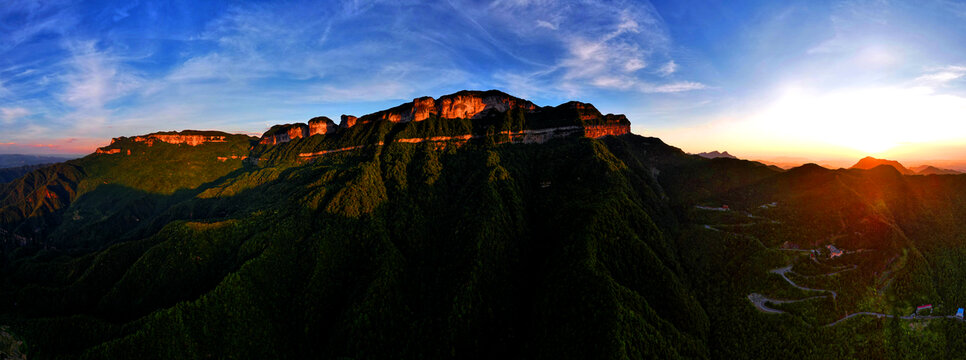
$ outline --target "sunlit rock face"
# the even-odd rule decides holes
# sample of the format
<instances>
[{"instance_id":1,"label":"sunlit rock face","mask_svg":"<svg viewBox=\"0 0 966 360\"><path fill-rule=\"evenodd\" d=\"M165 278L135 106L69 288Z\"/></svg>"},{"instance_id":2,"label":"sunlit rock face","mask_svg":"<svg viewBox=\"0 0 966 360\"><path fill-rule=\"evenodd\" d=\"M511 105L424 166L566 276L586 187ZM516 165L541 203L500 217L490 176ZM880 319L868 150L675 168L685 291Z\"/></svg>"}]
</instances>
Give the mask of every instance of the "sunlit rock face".
<instances>
[{"instance_id":1,"label":"sunlit rock face","mask_svg":"<svg viewBox=\"0 0 966 360\"><path fill-rule=\"evenodd\" d=\"M589 125L584 127L585 135L583 136L590 138L598 138L610 135L618 136L630 133L630 124L608 124L606 125Z\"/></svg>"},{"instance_id":2,"label":"sunlit rock face","mask_svg":"<svg viewBox=\"0 0 966 360\"><path fill-rule=\"evenodd\" d=\"M103 148L99 148L94 152L97 154L115 154L120 152L121 150L116 148L112 149Z\"/></svg>"},{"instance_id":3,"label":"sunlit rock face","mask_svg":"<svg viewBox=\"0 0 966 360\"><path fill-rule=\"evenodd\" d=\"M309 130L308 133L309 136L319 134L323 135L336 132L337 127L333 120L327 117L323 116L321 117L317 117L309 120L308 125Z\"/></svg>"},{"instance_id":4,"label":"sunlit rock face","mask_svg":"<svg viewBox=\"0 0 966 360\"><path fill-rule=\"evenodd\" d=\"M538 107L529 101L517 98L498 91L491 91L486 92L462 91L454 94L441 97L437 103L437 110L442 118L468 118L472 119L481 117L485 111L494 110L500 112L504 112L516 108L520 108L531 111Z\"/></svg>"},{"instance_id":5,"label":"sunlit rock face","mask_svg":"<svg viewBox=\"0 0 966 360\"><path fill-rule=\"evenodd\" d=\"M355 125L358 119L357 117L351 115L347 115L343 114L344 115L341 115L339 127L342 128L346 128L351 127Z\"/></svg>"},{"instance_id":6,"label":"sunlit rock face","mask_svg":"<svg viewBox=\"0 0 966 360\"><path fill-rule=\"evenodd\" d=\"M123 137L113 138L109 146L103 147L96 150L95 153L100 154L114 154L121 153L122 149L118 148L111 148L117 143L123 141L131 141L137 143L143 143L150 147L160 142L178 145L198 146L207 143L223 143L228 141L228 134L222 132L214 131L185 130L181 132L162 132L132 137ZM131 155L130 149L126 149L126 154Z\"/></svg>"},{"instance_id":7,"label":"sunlit rock face","mask_svg":"<svg viewBox=\"0 0 966 360\"><path fill-rule=\"evenodd\" d=\"M423 97L414 99L412 112L407 116L403 116L402 121L420 121L429 118L431 114L438 113L436 106L436 101L431 97Z\"/></svg>"},{"instance_id":8,"label":"sunlit rock face","mask_svg":"<svg viewBox=\"0 0 966 360\"><path fill-rule=\"evenodd\" d=\"M277 125L268 130L262 137L259 143L262 144L273 145L288 142L300 138L309 137L309 126L303 123L296 123L294 124Z\"/></svg>"},{"instance_id":9,"label":"sunlit rock face","mask_svg":"<svg viewBox=\"0 0 966 360\"><path fill-rule=\"evenodd\" d=\"M186 134L150 134L148 135L135 137L133 140L136 142L142 142L147 143L150 147L156 141L160 141L172 144L186 144L191 146L195 146L210 142L225 142L227 137L220 135L208 135Z\"/></svg>"},{"instance_id":10,"label":"sunlit rock face","mask_svg":"<svg viewBox=\"0 0 966 360\"><path fill-rule=\"evenodd\" d=\"M537 109L536 105L529 101L517 98L496 90L488 91L461 91L454 94L442 96L438 99L427 97L416 98L411 102L386 110L363 116L354 123L347 123L344 118L342 127L349 127L357 123L367 123L377 121L403 122L420 121L425 120L434 114L441 118L456 119L460 118L475 119L482 117L486 111L492 111L504 112L514 108L520 108L530 111Z\"/></svg>"},{"instance_id":11,"label":"sunlit rock face","mask_svg":"<svg viewBox=\"0 0 966 360\"><path fill-rule=\"evenodd\" d=\"M624 115L602 114L592 104L573 101L553 107L539 107L529 101L511 96L499 91L462 91L435 99L431 97L421 97L395 107L356 118L350 115L342 115L338 126L330 119L323 116L314 118L306 124L276 125L262 136L261 144L274 145L318 134L331 134L357 125L378 122L402 123L423 121L435 117L442 119L482 119L492 113L503 113L516 109L524 111L532 121L529 128L503 132L497 142L524 143L542 143L550 139L578 135L593 138L598 138L610 135L622 135L630 133L630 123ZM452 136L397 139L401 142L430 142L464 143L480 134L462 134Z\"/></svg>"},{"instance_id":12,"label":"sunlit rock face","mask_svg":"<svg viewBox=\"0 0 966 360\"><path fill-rule=\"evenodd\" d=\"M571 101L559 106L576 112L581 120L586 121L595 119L603 117L603 116L592 104L579 102L575 101Z\"/></svg>"}]
</instances>

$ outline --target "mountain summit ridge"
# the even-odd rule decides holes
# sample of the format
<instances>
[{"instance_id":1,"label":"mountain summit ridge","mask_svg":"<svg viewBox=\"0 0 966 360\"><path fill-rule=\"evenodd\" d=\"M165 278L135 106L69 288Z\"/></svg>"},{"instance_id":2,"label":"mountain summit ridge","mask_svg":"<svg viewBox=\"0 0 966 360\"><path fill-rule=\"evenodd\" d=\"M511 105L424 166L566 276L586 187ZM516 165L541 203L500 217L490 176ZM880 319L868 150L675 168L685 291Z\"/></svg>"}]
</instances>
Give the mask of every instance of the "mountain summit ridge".
<instances>
[{"instance_id":1,"label":"mountain summit ridge","mask_svg":"<svg viewBox=\"0 0 966 360\"><path fill-rule=\"evenodd\" d=\"M338 125L326 116L315 117L307 123L297 123L276 125L263 134L259 144L274 145L319 134L324 135L347 130L356 126L380 122L397 123L421 122L432 119L467 119L473 121L479 121L513 111L521 111L526 114L534 114L546 121L523 125L526 130L557 128L579 125L584 131L586 137L596 138L608 135L622 135L630 132L630 123L624 114L603 114L591 104L574 101L567 102L554 107L547 106L541 107L528 100L522 99L497 90L480 91L476 90L463 90L458 92L441 96L437 99L427 96L416 98L412 101L387 109L364 115L360 117L343 114Z\"/></svg>"},{"instance_id":2,"label":"mountain summit ridge","mask_svg":"<svg viewBox=\"0 0 966 360\"><path fill-rule=\"evenodd\" d=\"M861 159L849 169L858 169L869 170L881 165L891 166L904 175L915 175L915 172L907 168L897 161L884 159L879 159L869 156Z\"/></svg>"}]
</instances>

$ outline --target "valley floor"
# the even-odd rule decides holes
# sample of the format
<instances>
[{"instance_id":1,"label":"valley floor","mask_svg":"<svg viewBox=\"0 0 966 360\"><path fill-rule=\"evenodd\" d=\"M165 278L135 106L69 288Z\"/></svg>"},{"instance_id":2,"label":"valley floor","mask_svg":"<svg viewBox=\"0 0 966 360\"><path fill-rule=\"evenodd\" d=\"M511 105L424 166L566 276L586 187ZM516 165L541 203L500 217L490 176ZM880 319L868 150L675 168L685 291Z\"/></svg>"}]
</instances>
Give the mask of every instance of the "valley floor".
<instances>
[{"instance_id":1,"label":"valley floor","mask_svg":"<svg viewBox=\"0 0 966 360\"><path fill-rule=\"evenodd\" d=\"M840 274L858 269L860 265L854 264L837 267L828 272L810 275L797 274L794 270L795 263L791 263L785 266L769 270L769 273L778 275L789 285L806 293L821 293L823 294L793 299L771 297L757 292L753 292L747 295L748 300L761 312L769 314L785 314L787 311L767 306L769 305L792 304L828 298L835 302L839 294L834 290L804 286L789 278L788 273L796 274L801 277L826 277ZM890 318L897 317L903 320L913 320L918 321L940 319L963 319L956 315L919 315L915 313L904 316L900 316L872 311L855 311L822 326L830 327L838 325L852 318L863 316L870 316L878 318ZM827 259L820 260L821 249L788 249L780 248L775 250L787 251L808 254L812 262L821 263ZM739 227L756 226L755 222L737 224L703 225L705 229L718 232L727 231L720 229L725 226ZM726 207L695 206L697 210L718 212L733 211ZM749 213L742 214L748 218L778 223L777 221ZM843 251L842 254L856 254L873 251L868 249L860 249L852 251ZM734 232L727 233L740 236L747 236Z\"/></svg>"}]
</instances>

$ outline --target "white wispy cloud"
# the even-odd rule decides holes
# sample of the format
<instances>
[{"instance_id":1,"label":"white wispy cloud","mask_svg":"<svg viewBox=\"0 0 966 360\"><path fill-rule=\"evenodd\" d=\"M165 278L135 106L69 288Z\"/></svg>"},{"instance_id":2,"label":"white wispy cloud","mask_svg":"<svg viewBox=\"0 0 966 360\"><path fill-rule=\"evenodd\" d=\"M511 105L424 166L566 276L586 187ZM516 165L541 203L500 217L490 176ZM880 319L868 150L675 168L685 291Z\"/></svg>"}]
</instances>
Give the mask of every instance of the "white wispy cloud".
<instances>
[{"instance_id":1,"label":"white wispy cloud","mask_svg":"<svg viewBox=\"0 0 966 360\"><path fill-rule=\"evenodd\" d=\"M670 60L659 68L658 70L658 74L665 77L670 75L676 72L677 70L677 64L672 60Z\"/></svg>"},{"instance_id":2,"label":"white wispy cloud","mask_svg":"<svg viewBox=\"0 0 966 360\"><path fill-rule=\"evenodd\" d=\"M66 84L65 90L61 97L64 102L73 106L86 109L103 107L105 103L127 94L141 84L141 79L130 72L122 71L119 67L118 60L111 55L97 49L95 41L70 42L66 46L72 55L68 62L70 70L62 79Z\"/></svg>"},{"instance_id":3,"label":"white wispy cloud","mask_svg":"<svg viewBox=\"0 0 966 360\"><path fill-rule=\"evenodd\" d=\"M458 6L482 23L512 33L506 40L539 43L548 46L559 46L559 54L544 65L526 69L501 71L494 77L509 89L523 89L528 92L543 92L527 84L536 83L544 87L556 89L567 96L580 96L598 89L647 92L648 93L697 90L705 87L695 82L668 81L664 78L677 72L677 64L669 55L672 41L664 23L657 11L647 2L598 1L594 2L571 2L548 0L505 0L493 2L482 8L469 1L460 2ZM653 71L639 72L654 63L665 63L662 67ZM531 14L540 14L541 19L531 20Z\"/></svg>"},{"instance_id":4,"label":"white wispy cloud","mask_svg":"<svg viewBox=\"0 0 966 360\"><path fill-rule=\"evenodd\" d=\"M133 1L125 6L119 7L114 8L114 14L112 19L116 22L124 19L130 16L130 11L134 8L138 6L140 2L138 1Z\"/></svg>"},{"instance_id":5,"label":"white wispy cloud","mask_svg":"<svg viewBox=\"0 0 966 360\"><path fill-rule=\"evenodd\" d=\"M0 116L5 124L11 124L16 120L23 117L27 116L31 114L30 110L23 107L0 107Z\"/></svg>"},{"instance_id":6,"label":"white wispy cloud","mask_svg":"<svg viewBox=\"0 0 966 360\"><path fill-rule=\"evenodd\" d=\"M681 82L675 82L663 84L642 84L638 87L640 91L646 93L677 93L709 88L706 85L698 82L683 81Z\"/></svg>"},{"instance_id":7,"label":"white wispy cloud","mask_svg":"<svg viewBox=\"0 0 966 360\"><path fill-rule=\"evenodd\" d=\"M41 1L28 1L13 0L5 2L0 8L0 18L15 21L9 24L0 24L0 47L0 51L5 51L13 48L40 35L49 34L63 34L75 26L79 21L79 17L68 9L70 2L66 0Z\"/></svg>"},{"instance_id":8,"label":"white wispy cloud","mask_svg":"<svg viewBox=\"0 0 966 360\"><path fill-rule=\"evenodd\" d=\"M557 25L544 20L538 20L536 21L537 27L539 27L546 28L552 30L556 30L560 27Z\"/></svg>"},{"instance_id":9,"label":"white wispy cloud","mask_svg":"<svg viewBox=\"0 0 966 360\"><path fill-rule=\"evenodd\" d=\"M947 66L942 68L934 69L927 73L920 76L915 79L917 82L935 85L939 85L962 78L966 75L966 66Z\"/></svg>"},{"instance_id":10,"label":"white wispy cloud","mask_svg":"<svg viewBox=\"0 0 966 360\"><path fill-rule=\"evenodd\" d=\"M58 77L58 81L63 87L57 98L60 102L70 108L60 121L71 128L77 135L86 135L93 131L103 131L102 127L110 122L113 112L109 105L113 101L132 94L143 85L144 80L132 70L123 65L123 60L109 50L99 49L96 41L90 40L76 41L65 41L64 46L71 55L65 64L64 74Z\"/></svg>"}]
</instances>

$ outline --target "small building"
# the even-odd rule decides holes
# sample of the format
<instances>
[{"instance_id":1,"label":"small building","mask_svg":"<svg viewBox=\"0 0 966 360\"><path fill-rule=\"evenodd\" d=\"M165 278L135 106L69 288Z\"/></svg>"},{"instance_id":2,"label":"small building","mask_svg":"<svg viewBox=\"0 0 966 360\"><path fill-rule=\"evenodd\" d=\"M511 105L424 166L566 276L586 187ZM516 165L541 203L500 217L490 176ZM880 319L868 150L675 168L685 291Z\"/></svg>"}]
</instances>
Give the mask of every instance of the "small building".
<instances>
[{"instance_id":1,"label":"small building","mask_svg":"<svg viewBox=\"0 0 966 360\"><path fill-rule=\"evenodd\" d=\"M955 317L961 320L963 319L964 315L964 308L958 308L957 313L956 311Z\"/></svg>"},{"instance_id":2,"label":"small building","mask_svg":"<svg viewBox=\"0 0 966 360\"><path fill-rule=\"evenodd\" d=\"M843 251L835 246L830 244L831 245L827 245L827 247L830 253L829 254L829 258L834 258L843 255Z\"/></svg>"},{"instance_id":3,"label":"small building","mask_svg":"<svg viewBox=\"0 0 966 360\"><path fill-rule=\"evenodd\" d=\"M918 315L923 311L927 311L927 310L931 312L932 308L933 308L932 304L928 304L926 305L922 305L917 307L916 310L916 315Z\"/></svg>"},{"instance_id":4,"label":"small building","mask_svg":"<svg viewBox=\"0 0 966 360\"><path fill-rule=\"evenodd\" d=\"M776 202L771 202L771 203L760 205L759 208L764 209L772 208L777 206L779 204Z\"/></svg>"}]
</instances>

